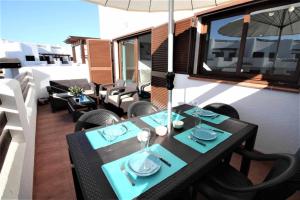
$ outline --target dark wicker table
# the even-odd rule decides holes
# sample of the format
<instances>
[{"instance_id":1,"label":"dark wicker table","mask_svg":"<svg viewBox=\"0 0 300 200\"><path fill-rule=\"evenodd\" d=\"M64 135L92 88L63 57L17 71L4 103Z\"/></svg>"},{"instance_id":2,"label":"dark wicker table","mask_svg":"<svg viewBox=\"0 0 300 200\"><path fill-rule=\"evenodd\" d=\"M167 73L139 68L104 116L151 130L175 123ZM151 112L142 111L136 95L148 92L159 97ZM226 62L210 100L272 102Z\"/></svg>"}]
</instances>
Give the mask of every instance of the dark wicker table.
<instances>
[{"instance_id":1,"label":"dark wicker table","mask_svg":"<svg viewBox=\"0 0 300 200\"><path fill-rule=\"evenodd\" d=\"M182 112L192 107L189 105L181 105L172 110L186 117L183 121L186 123L182 130L174 130L171 136L159 137L152 138L152 143L159 143L183 160L188 163L185 167L139 196L138 199L149 198L153 199L164 198L173 198L177 196L180 191L197 180L215 166L223 159L232 153L232 151L245 141L245 148L249 150L253 149L256 137L258 126L253 124L234 119L229 119L220 124L214 124L202 121L210 125L232 133L232 136L208 152L204 154L199 153L188 146L174 139L172 136L180 133L194 126L194 122L199 119L187 115ZM71 161L74 165L75 185L77 180L84 199L115 199L117 198L113 190L101 169L102 165L135 152L140 149L140 145L135 137L94 151L84 133L82 132L77 132L67 136ZM250 166L250 160L243 158L241 166L241 171L247 174ZM152 132L153 129L138 118L132 118L131 121L140 127L149 127Z\"/></svg>"},{"instance_id":2,"label":"dark wicker table","mask_svg":"<svg viewBox=\"0 0 300 200\"><path fill-rule=\"evenodd\" d=\"M89 100L86 102L82 102L78 101L78 102L75 100L79 98L73 97L69 97L68 100L68 109L72 116L74 123L83 113L83 111L87 111L95 109L97 109L97 103L90 97L86 95L83 95Z\"/></svg>"}]
</instances>

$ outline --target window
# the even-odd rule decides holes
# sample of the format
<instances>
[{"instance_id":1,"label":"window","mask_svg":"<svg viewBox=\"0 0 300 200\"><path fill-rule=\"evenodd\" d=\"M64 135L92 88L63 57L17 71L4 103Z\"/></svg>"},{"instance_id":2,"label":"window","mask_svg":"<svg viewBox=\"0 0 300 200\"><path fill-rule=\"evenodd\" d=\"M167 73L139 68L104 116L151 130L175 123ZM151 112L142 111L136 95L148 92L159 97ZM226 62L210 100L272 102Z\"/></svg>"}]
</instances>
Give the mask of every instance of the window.
<instances>
[{"instance_id":1,"label":"window","mask_svg":"<svg viewBox=\"0 0 300 200\"><path fill-rule=\"evenodd\" d=\"M286 6L250 13L250 20L247 35L247 40L243 60L247 60L250 65L242 65L243 73L247 73L251 69L259 70L261 74L272 75L292 75L296 72L298 60L294 55L294 47L300 44L300 32L297 32L300 19L299 15L300 13L300 7L290 6ZM248 58L251 52L259 50L261 52L254 52L252 58ZM265 58L262 54L269 55L269 59L266 55Z\"/></svg>"},{"instance_id":2,"label":"window","mask_svg":"<svg viewBox=\"0 0 300 200\"><path fill-rule=\"evenodd\" d=\"M26 56L25 57L26 61L35 61L35 57L30 55L31 56L28 55Z\"/></svg>"},{"instance_id":3,"label":"window","mask_svg":"<svg viewBox=\"0 0 300 200\"><path fill-rule=\"evenodd\" d=\"M39 60L42 61L46 61L46 60L45 56L39 56Z\"/></svg>"},{"instance_id":4,"label":"window","mask_svg":"<svg viewBox=\"0 0 300 200\"><path fill-rule=\"evenodd\" d=\"M276 84L286 84L292 86L299 87L300 77L300 3L281 6L284 2L280 2L280 6L274 7L268 3L263 4L255 3L242 9L236 10L236 16L232 10L221 13L212 14L202 17L201 21L207 27L200 39L200 53L199 62L200 68L199 73L206 75L212 75L215 77L229 78L228 77L240 80L251 79L257 81L265 81ZM253 76L253 74L260 74L260 76Z\"/></svg>"},{"instance_id":5,"label":"window","mask_svg":"<svg viewBox=\"0 0 300 200\"><path fill-rule=\"evenodd\" d=\"M207 46L208 46L206 54L205 63L207 66L206 70L211 71L236 71L237 63L237 57L232 57L239 51L240 45L240 37L230 37L222 35L219 30L226 25L242 17L243 16L236 16L232 17L210 21L208 25L209 29L209 32L207 40ZM238 23L233 26L230 31L237 32L242 32L243 23Z\"/></svg>"},{"instance_id":6,"label":"window","mask_svg":"<svg viewBox=\"0 0 300 200\"><path fill-rule=\"evenodd\" d=\"M253 56L251 57L256 58L263 58L264 56L264 52L253 52Z\"/></svg>"}]
</instances>

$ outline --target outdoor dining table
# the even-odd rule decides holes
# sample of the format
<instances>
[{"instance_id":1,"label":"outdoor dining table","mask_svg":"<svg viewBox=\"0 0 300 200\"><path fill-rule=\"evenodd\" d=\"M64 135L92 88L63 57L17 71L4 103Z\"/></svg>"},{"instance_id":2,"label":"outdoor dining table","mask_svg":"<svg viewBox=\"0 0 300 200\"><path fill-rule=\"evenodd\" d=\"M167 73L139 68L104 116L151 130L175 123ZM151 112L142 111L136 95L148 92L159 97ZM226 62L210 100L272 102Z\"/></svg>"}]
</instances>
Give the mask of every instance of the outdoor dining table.
<instances>
[{"instance_id":1,"label":"outdoor dining table","mask_svg":"<svg viewBox=\"0 0 300 200\"><path fill-rule=\"evenodd\" d=\"M155 136L154 129L143 117L137 117L126 120L125 122L130 122L139 128L150 128L153 136L150 141L151 144L158 144L171 153L177 158L183 161L186 164L177 171L141 193L136 197L137 199L150 198L152 199L176 197L184 189L206 174L210 170L211 170L243 143L247 150L253 150L255 142L258 126L253 124L224 116L223 120L215 121L208 119L202 118L201 123L213 128L229 133L230 136L208 150L203 152L196 148L185 144L184 140L180 140L180 134L184 134L196 125L194 123L200 120L198 117L189 114L189 111L195 107L185 104L173 108L173 112L179 114L184 122L184 127L178 130L174 129L171 133L165 136ZM115 191L105 173L103 166L134 153L140 150L140 144L137 137L132 137L98 148L94 142L89 139L87 133L100 128L100 127L95 128L74 133L67 135L67 139L71 161L74 167L74 173L84 199L117 199L118 197ZM242 158L240 169L243 173L247 174L250 166L250 159Z\"/></svg>"}]
</instances>

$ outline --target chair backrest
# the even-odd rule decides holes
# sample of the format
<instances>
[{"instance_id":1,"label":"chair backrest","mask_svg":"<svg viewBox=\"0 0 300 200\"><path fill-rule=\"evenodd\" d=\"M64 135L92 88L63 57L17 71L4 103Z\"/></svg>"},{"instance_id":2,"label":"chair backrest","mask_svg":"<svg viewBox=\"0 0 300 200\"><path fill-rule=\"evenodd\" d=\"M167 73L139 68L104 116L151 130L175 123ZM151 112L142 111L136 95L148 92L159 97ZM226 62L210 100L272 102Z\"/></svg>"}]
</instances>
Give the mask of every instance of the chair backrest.
<instances>
[{"instance_id":1,"label":"chair backrest","mask_svg":"<svg viewBox=\"0 0 300 200\"><path fill-rule=\"evenodd\" d=\"M143 115L150 114L159 110L159 109L150 102L146 101L138 101L133 103L129 106L127 116L128 114L128 118L135 117Z\"/></svg>"},{"instance_id":2,"label":"chair backrest","mask_svg":"<svg viewBox=\"0 0 300 200\"><path fill-rule=\"evenodd\" d=\"M128 92L138 90L137 85L137 83L131 82L127 82L125 85L125 92Z\"/></svg>"},{"instance_id":3,"label":"chair backrest","mask_svg":"<svg viewBox=\"0 0 300 200\"><path fill-rule=\"evenodd\" d=\"M286 199L295 193L295 192L300 190L300 148L295 155L294 154L296 164L294 169L293 169L291 173L293 173L290 178L286 181L280 184L258 192L257 197L261 199L273 199L284 200ZM289 166L289 162L288 161L283 159L279 159L274 163L272 168L269 172L264 181L268 181L273 179L277 177L283 173Z\"/></svg>"},{"instance_id":4,"label":"chair backrest","mask_svg":"<svg viewBox=\"0 0 300 200\"><path fill-rule=\"evenodd\" d=\"M121 119L114 113L108 110L102 109L98 109L96 110L90 111L83 114L78 120L75 126L75 131L80 131L83 129L87 129L99 126L105 125L106 120L112 119L114 122L119 122Z\"/></svg>"},{"instance_id":5,"label":"chair backrest","mask_svg":"<svg viewBox=\"0 0 300 200\"><path fill-rule=\"evenodd\" d=\"M230 117L233 118L239 119L239 114L236 109L229 105L222 103L211 103L213 104L206 105L203 109L209 110L215 112L219 114L225 115Z\"/></svg>"},{"instance_id":6,"label":"chair backrest","mask_svg":"<svg viewBox=\"0 0 300 200\"><path fill-rule=\"evenodd\" d=\"M125 81L123 80L118 80L115 82L115 86L118 87L123 87L125 85Z\"/></svg>"}]
</instances>

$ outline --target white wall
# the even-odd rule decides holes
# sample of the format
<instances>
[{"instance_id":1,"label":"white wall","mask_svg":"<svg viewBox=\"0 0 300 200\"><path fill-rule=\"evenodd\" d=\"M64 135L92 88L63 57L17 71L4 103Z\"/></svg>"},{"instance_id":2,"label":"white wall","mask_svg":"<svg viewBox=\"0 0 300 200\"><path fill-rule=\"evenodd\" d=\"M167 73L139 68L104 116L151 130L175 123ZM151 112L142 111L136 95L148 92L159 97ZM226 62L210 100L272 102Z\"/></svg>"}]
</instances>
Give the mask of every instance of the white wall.
<instances>
[{"instance_id":1,"label":"white wall","mask_svg":"<svg viewBox=\"0 0 300 200\"><path fill-rule=\"evenodd\" d=\"M168 18L168 13L166 12L146 13L148 12L131 12L100 6L98 6L99 13L100 33L100 39L113 39L117 37L121 36L137 31L155 26L157 26L167 22ZM180 11L176 12L174 16L175 20L183 19L189 17L193 16L194 12L200 11L196 10L194 11Z\"/></svg>"},{"instance_id":2,"label":"white wall","mask_svg":"<svg viewBox=\"0 0 300 200\"><path fill-rule=\"evenodd\" d=\"M3 104L0 106L0 110L5 112L8 122L4 128L10 131L12 138L5 160L3 167L0 174L0 199L32 199L33 182L34 160L35 139L36 123L36 111L37 109L35 91L35 83L30 74L29 77L30 79L29 84L29 88L26 100L24 102L19 82L11 79L6 79L0 80L0 96Z\"/></svg>"},{"instance_id":3,"label":"white wall","mask_svg":"<svg viewBox=\"0 0 300 200\"><path fill-rule=\"evenodd\" d=\"M48 53L67 54L72 55L71 49L71 45L58 45L40 44L28 43L12 41L1 39L0 40L0 57L3 57L16 58L20 59L22 66L39 65L46 64L46 62L44 61L39 61L39 53ZM35 56L35 61L26 61L25 56L27 55L31 55Z\"/></svg>"},{"instance_id":4,"label":"white wall","mask_svg":"<svg viewBox=\"0 0 300 200\"><path fill-rule=\"evenodd\" d=\"M87 65L86 64L82 64L78 66L72 65L74 66L55 66L51 65L47 66L38 66L24 67L20 68L20 71L28 71L32 70L33 76L35 80L36 84L37 92L37 98L43 97L47 97L48 95L46 88L49 84L49 80L55 80L76 79L82 79L84 78L90 80L89 75L89 70Z\"/></svg>"},{"instance_id":5,"label":"white wall","mask_svg":"<svg viewBox=\"0 0 300 200\"><path fill-rule=\"evenodd\" d=\"M275 91L264 89L258 89L226 84L195 80L190 80L187 75L176 74L175 79L175 87L173 95L173 106L184 103L189 103L194 100L198 100L201 107L211 103L219 102L231 105L238 110L241 120L256 124L259 126L255 149L267 153L281 152L294 153L300 146L300 128L299 124L300 116L300 95L294 93Z\"/></svg>"}]
</instances>

